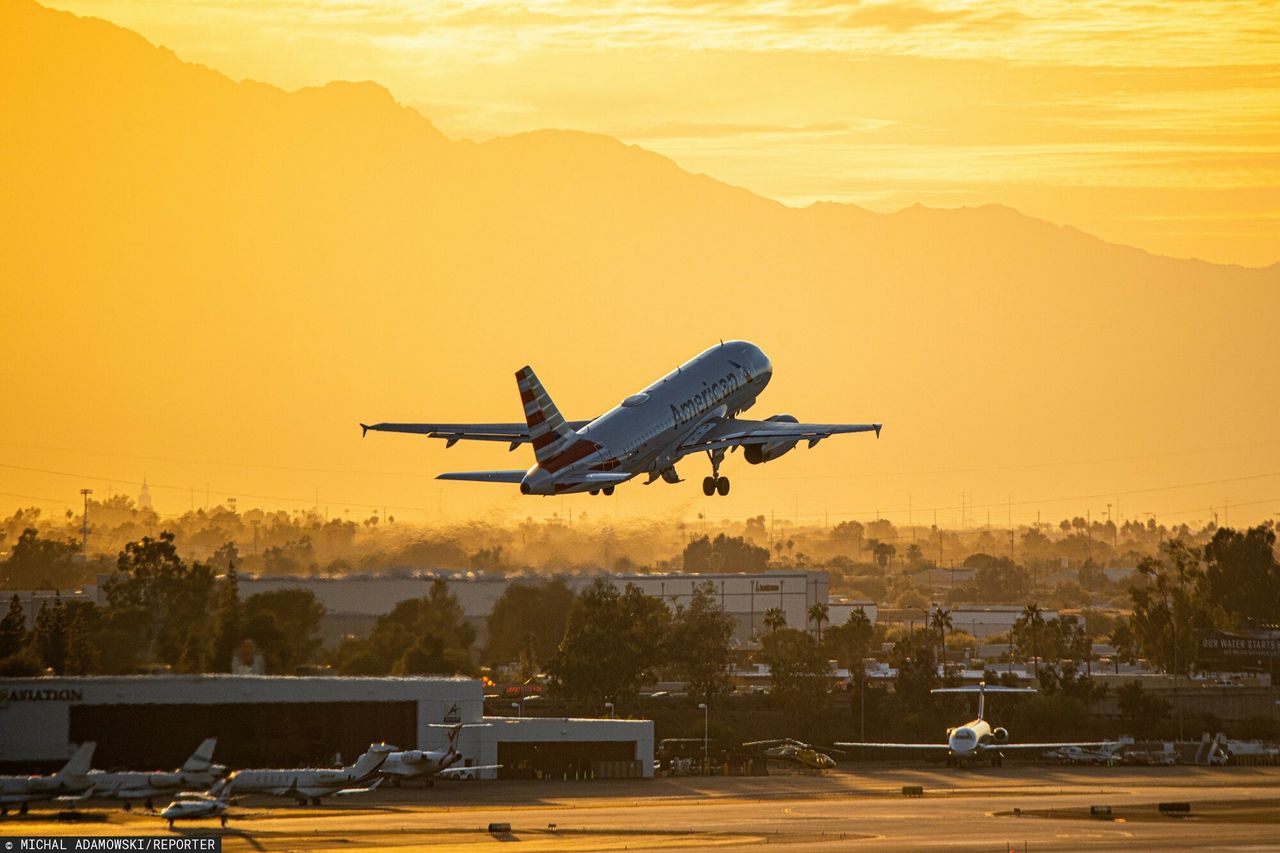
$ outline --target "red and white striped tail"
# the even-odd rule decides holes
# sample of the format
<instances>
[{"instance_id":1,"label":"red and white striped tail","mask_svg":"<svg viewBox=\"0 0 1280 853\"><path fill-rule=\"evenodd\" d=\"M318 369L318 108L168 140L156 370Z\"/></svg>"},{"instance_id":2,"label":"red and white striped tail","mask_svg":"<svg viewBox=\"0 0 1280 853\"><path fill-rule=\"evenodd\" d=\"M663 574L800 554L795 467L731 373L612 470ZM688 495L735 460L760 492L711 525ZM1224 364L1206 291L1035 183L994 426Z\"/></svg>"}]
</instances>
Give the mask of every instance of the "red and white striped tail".
<instances>
[{"instance_id":1,"label":"red and white striped tail","mask_svg":"<svg viewBox=\"0 0 1280 853\"><path fill-rule=\"evenodd\" d=\"M575 439L576 435L567 425L559 410L549 397L531 367L526 366L515 373L536 459L540 464L548 461Z\"/></svg>"}]
</instances>

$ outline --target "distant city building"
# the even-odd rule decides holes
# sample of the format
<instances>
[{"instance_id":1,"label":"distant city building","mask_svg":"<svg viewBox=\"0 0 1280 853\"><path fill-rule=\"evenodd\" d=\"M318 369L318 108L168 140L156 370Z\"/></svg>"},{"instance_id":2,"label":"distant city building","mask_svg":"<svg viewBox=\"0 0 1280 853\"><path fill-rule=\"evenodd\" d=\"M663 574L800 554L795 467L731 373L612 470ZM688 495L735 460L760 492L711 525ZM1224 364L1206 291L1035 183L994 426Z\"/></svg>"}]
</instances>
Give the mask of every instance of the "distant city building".
<instances>
[{"instance_id":1,"label":"distant city building","mask_svg":"<svg viewBox=\"0 0 1280 853\"><path fill-rule=\"evenodd\" d=\"M425 573L325 578L311 577L240 577L241 596L286 589L309 589L327 611L320 630L325 643L336 644L343 635L366 636L372 631L378 617L388 613L401 601L426 596L436 578L443 579L478 633L478 643L483 644L486 618L509 584L534 584L543 578L469 572ZM790 628L811 629L807 610L815 603L828 604L829 579L826 572L772 571L757 574L733 573L602 574L561 576L571 590L579 591L601 577L621 588L633 583L646 594L661 598L671 608L687 606L696 587L709 582L719 603L737 622L736 639L745 641L764 632L764 613L774 607L781 608Z\"/></svg>"},{"instance_id":2,"label":"distant city building","mask_svg":"<svg viewBox=\"0 0 1280 853\"><path fill-rule=\"evenodd\" d=\"M144 478L138 500L138 505L141 510L149 511L153 509L152 500L146 478Z\"/></svg>"}]
</instances>

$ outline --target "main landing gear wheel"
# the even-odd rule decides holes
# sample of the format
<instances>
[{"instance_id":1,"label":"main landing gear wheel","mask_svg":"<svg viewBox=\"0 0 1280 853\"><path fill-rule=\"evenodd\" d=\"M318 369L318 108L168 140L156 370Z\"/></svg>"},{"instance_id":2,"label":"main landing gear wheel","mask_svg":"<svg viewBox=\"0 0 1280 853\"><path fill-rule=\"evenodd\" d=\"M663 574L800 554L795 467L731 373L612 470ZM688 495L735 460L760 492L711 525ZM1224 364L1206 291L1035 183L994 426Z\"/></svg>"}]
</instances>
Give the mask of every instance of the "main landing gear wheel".
<instances>
[{"instance_id":1,"label":"main landing gear wheel","mask_svg":"<svg viewBox=\"0 0 1280 853\"><path fill-rule=\"evenodd\" d=\"M722 496L726 496L730 490L730 483L728 477L721 477L707 476L703 482L703 491L706 496L711 496L717 493Z\"/></svg>"},{"instance_id":2,"label":"main landing gear wheel","mask_svg":"<svg viewBox=\"0 0 1280 853\"><path fill-rule=\"evenodd\" d=\"M611 496L614 492L614 485L610 485L604 487L602 491L605 496Z\"/></svg>"}]
</instances>

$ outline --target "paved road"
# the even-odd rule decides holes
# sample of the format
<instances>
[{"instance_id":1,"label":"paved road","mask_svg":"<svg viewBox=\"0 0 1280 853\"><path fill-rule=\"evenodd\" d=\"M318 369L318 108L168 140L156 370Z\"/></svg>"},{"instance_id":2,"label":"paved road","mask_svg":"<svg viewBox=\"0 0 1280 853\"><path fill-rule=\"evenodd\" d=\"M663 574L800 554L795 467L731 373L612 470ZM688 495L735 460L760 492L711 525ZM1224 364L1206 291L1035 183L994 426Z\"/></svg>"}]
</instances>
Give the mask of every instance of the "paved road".
<instances>
[{"instance_id":1,"label":"paved road","mask_svg":"<svg viewBox=\"0 0 1280 853\"><path fill-rule=\"evenodd\" d=\"M1146 849L1280 850L1280 768L1064 768L1008 766L955 772L889 767L834 772L822 776L776 775L765 778L695 778L583 783L546 782L442 783L432 790L400 789L329 802L317 809L257 798L239 803L227 831L207 822L179 825L179 833L223 835L225 850L350 850L357 847L401 850L492 849L539 851L686 849L748 850L765 843L793 849L1020 851ZM89 832L119 834L166 833L168 828L155 816L112 812L105 824L58 824L40 818L0 823L0 834ZM1164 818L1154 807L1160 801L1191 802L1191 818ZM1111 805L1117 820L1097 820L1086 817L1090 805ZM924 798L903 798L903 785L923 785ZM510 835L487 833L489 822L511 823Z\"/></svg>"}]
</instances>

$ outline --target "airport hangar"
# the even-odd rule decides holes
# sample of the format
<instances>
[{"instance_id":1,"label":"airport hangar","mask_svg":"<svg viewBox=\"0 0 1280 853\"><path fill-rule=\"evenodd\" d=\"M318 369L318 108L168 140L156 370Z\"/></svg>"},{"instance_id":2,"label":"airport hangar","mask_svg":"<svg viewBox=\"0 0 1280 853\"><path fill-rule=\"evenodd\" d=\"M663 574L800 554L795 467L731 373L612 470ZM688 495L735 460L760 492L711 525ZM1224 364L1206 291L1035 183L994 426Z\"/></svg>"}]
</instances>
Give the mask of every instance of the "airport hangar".
<instances>
[{"instance_id":1,"label":"airport hangar","mask_svg":"<svg viewBox=\"0 0 1280 853\"><path fill-rule=\"evenodd\" d=\"M0 772L52 771L62 764L79 742L96 740L95 768L170 769L180 765L204 737L218 736L215 761L231 768L329 766L337 754L348 765L373 742L387 742L403 749L443 749L451 726L464 723L458 746L466 765L504 765L497 777L573 776L653 776L653 721L643 720L483 717L483 685L474 679L434 677L296 677L224 675L220 674L17 678L0 678ZM492 778L495 771L482 771L479 775Z\"/></svg>"}]
</instances>

